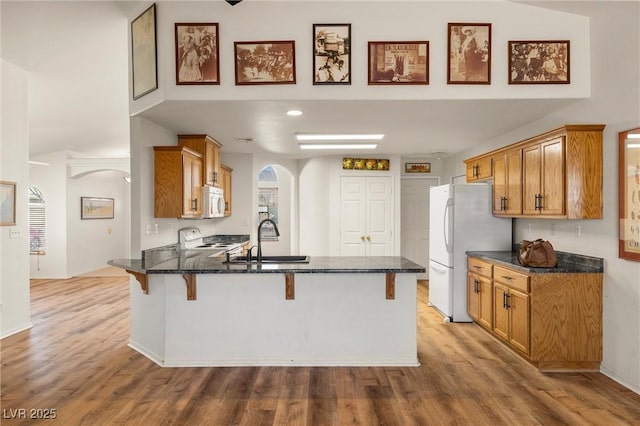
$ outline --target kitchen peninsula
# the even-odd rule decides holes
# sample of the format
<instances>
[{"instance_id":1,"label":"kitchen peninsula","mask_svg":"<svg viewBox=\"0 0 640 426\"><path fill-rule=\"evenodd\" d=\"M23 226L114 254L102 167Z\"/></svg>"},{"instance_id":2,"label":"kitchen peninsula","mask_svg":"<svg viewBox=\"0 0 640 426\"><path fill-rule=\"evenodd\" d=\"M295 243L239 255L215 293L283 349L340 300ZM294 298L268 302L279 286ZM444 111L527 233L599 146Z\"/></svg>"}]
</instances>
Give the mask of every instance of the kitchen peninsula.
<instances>
[{"instance_id":1,"label":"kitchen peninsula","mask_svg":"<svg viewBox=\"0 0 640 426\"><path fill-rule=\"evenodd\" d=\"M142 251L142 259L115 259L108 264L126 269L137 278L130 283L131 331L129 346L162 366L273 366L292 365L315 366L417 366L416 274L425 271L423 267L402 257L310 257L308 263L226 263L223 252L212 250L180 250L178 245Z\"/></svg>"}]
</instances>

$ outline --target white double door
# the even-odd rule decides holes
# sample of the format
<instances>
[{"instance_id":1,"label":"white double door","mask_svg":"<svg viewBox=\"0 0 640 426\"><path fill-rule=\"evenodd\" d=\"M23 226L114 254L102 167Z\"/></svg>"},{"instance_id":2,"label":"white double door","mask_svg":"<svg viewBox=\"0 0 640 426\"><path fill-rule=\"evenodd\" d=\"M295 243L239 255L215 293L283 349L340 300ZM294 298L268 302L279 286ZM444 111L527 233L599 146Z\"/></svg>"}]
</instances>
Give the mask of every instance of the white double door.
<instances>
[{"instance_id":1,"label":"white double door","mask_svg":"<svg viewBox=\"0 0 640 426\"><path fill-rule=\"evenodd\" d=\"M391 176L373 177L343 176L341 180L341 221L340 248L342 256L394 256L393 232L394 208L391 180Z\"/></svg>"}]
</instances>

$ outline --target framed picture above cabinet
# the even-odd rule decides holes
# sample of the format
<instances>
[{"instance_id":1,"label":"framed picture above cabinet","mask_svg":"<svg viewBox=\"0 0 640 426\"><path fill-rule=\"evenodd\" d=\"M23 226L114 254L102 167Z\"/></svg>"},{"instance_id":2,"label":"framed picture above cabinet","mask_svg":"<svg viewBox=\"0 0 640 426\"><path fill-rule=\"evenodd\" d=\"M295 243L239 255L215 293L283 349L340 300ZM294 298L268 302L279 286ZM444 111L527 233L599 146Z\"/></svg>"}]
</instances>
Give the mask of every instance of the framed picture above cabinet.
<instances>
[{"instance_id":1,"label":"framed picture above cabinet","mask_svg":"<svg viewBox=\"0 0 640 426\"><path fill-rule=\"evenodd\" d=\"M640 128L619 132L619 254L620 258L629 260L640 261Z\"/></svg>"}]
</instances>

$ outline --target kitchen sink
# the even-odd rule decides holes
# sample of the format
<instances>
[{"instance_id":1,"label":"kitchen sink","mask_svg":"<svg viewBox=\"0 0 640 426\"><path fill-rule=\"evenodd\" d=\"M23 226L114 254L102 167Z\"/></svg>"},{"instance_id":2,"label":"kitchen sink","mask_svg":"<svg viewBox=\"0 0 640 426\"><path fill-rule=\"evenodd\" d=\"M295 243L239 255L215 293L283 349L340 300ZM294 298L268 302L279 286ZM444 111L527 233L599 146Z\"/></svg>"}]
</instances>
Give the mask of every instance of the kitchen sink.
<instances>
[{"instance_id":1,"label":"kitchen sink","mask_svg":"<svg viewBox=\"0 0 640 426\"><path fill-rule=\"evenodd\" d=\"M310 256L294 255L284 255L282 256L262 256L262 260L261 263L310 263ZM248 263L254 264L258 263L257 257L252 255L251 261L247 262L247 256L236 256L238 257L233 257L229 260L224 262L225 263L239 264Z\"/></svg>"}]
</instances>

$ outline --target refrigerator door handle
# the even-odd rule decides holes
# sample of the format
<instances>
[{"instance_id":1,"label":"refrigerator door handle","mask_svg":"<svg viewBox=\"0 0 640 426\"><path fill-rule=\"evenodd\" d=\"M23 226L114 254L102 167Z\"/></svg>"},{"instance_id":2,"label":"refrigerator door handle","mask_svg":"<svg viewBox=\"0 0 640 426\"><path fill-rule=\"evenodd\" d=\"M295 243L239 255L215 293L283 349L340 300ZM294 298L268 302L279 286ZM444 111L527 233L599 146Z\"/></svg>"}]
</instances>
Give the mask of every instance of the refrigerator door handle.
<instances>
[{"instance_id":1,"label":"refrigerator door handle","mask_svg":"<svg viewBox=\"0 0 640 426\"><path fill-rule=\"evenodd\" d=\"M445 245L448 253L453 253L453 247L449 240L450 228L451 219L450 218L451 213L450 212L453 207L453 199L448 199L446 205L444 215L443 232Z\"/></svg>"},{"instance_id":2,"label":"refrigerator door handle","mask_svg":"<svg viewBox=\"0 0 640 426\"><path fill-rule=\"evenodd\" d=\"M447 269L448 268L436 266L434 263L431 263L430 266L430 268L436 272L441 273L445 273Z\"/></svg>"}]
</instances>

